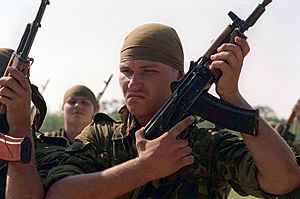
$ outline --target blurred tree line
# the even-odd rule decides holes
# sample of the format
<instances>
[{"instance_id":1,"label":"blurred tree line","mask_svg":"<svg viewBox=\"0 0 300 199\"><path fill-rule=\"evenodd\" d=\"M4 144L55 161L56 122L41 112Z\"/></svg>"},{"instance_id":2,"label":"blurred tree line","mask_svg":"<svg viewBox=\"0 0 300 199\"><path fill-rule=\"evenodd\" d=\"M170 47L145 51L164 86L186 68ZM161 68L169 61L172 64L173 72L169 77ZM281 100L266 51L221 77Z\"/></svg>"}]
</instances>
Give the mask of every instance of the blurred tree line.
<instances>
[{"instance_id":1,"label":"blurred tree line","mask_svg":"<svg viewBox=\"0 0 300 199\"><path fill-rule=\"evenodd\" d=\"M279 118L276 114L273 109L268 106L255 106L254 108L259 110L259 112L260 116L266 120L267 121L274 124L279 122L281 123L285 123L286 118Z\"/></svg>"},{"instance_id":2,"label":"blurred tree line","mask_svg":"<svg viewBox=\"0 0 300 199\"><path fill-rule=\"evenodd\" d=\"M44 122L41 128L41 131L44 132L49 131L53 131L63 127L63 117L62 113L50 113L48 114L47 114ZM118 114L117 113L119 108L124 104L123 100L113 99L113 100L101 102L100 107L101 112L103 112L107 114L113 118L117 120L119 120ZM278 118L274 111L268 106L257 106L253 108L260 110L259 111L261 117L272 123L275 123L280 122L284 123L285 120L282 118Z\"/></svg>"}]
</instances>

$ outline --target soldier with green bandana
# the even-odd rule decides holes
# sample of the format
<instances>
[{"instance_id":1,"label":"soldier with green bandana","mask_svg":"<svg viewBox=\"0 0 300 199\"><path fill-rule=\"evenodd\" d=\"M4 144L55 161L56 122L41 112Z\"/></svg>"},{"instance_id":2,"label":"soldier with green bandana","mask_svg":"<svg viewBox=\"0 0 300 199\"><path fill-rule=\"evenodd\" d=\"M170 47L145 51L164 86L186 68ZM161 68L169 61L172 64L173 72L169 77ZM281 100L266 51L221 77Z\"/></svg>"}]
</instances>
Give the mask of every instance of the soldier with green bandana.
<instances>
[{"instance_id":1,"label":"soldier with green bandana","mask_svg":"<svg viewBox=\"0 0 300 199\"><path fill-rule=\"evenodd\" d=\"M183 49L179 37L174 29L165 25L152 23L140 26L134 30L126 37L121 51L119 81L124 96L125 104L119 111L121 122L114 121L104 114L97 114L92 124L86 127L67 151L69 157L63 160L60 165L51 169L45 181L45 186L48 191L46 199L71 198L160 198L227 198L231 187L241 195L252 195L257 197L272 198L274 194L285 193L297 187L300 183L299 171L291 150L275 131L262 119L260 119L258 135L254 137L242 133L243 140L236 136L224 130L199 128L195 125L190 125L196 121L193 116L188 117L154 140L145 140L143 128L171 94L170 86L171 82L179 80L184 77ZM251 108L239 92L238 87L238 81L244 58L249 51L249 46L245 40L236 36L233 43L227 43L220 46L217 53L211 57L212 63L209 68L221 70L222 74L216 85L216 90L220 98L238 107Z\"/></svg>"},{"instance_id":2,"label":"soldier with green bandana","mask_svg":"<svg viewBox=\"0 0 300 199\"><path fill-rule=\"evenodd\" d=\"M75 137L82 131L84 127L91 123L94 116L98 111L99 107L98 103L94 94L89 88L83 85L75 85L70 88L66 91L64 95L62 108L64 121L64 127L56 131L50 132L45 132L43 136L52 137L63 137L67 139L71 143L73 142Z\"/></svg>"}]
</instances>

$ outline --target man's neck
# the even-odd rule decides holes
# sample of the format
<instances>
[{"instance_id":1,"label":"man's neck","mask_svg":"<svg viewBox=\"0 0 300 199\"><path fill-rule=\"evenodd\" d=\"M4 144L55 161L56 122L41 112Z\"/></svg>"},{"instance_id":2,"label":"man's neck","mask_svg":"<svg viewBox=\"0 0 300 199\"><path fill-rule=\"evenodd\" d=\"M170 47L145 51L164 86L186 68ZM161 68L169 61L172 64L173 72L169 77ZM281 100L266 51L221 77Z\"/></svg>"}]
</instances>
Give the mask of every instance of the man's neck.
<instances>
[{"instance_id":1,"label":"man's neck","mask_svg":"<svg viewBox=\"0 0 300 199\"><path fill-rule=\"evenodd\" d=\"M152 117L140 117L138 118L136 117L137 120L139 125L143 127L149 122Z\"/></svg>"}]
</instances>

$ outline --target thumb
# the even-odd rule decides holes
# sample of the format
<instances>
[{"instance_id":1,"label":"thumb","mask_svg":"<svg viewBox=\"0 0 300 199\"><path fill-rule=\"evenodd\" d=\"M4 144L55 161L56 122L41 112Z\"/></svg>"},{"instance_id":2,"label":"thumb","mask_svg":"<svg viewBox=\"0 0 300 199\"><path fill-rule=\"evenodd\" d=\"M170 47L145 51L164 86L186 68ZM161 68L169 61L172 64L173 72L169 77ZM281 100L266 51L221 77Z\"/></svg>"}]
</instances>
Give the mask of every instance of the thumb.
<instances>
[{"instance_id":1,"label":"thumb","mask_svg":"<svg viewBox=\"0 0 300 199\"><path fill-rule=\"evenodd\" d=\"M137 140L141 140L145 139L144 127L142 127L142 128L136 131L135 136L136 140L139 141Z\"/></svg>"},{"instance_id":2,"label":"thumb","mask_svg":"<svg viewBox=\"0 0 300 199\"><path fill-rule=\"evenodd\" d=\"M136 131L135 135L136 141L136 147L139 154L140 154L140 152L145 150L146 149L146 145L145 147L147 140L145 139L144 128L143 126L142 128L137 131Z\"/></svg>"}]
</instances>

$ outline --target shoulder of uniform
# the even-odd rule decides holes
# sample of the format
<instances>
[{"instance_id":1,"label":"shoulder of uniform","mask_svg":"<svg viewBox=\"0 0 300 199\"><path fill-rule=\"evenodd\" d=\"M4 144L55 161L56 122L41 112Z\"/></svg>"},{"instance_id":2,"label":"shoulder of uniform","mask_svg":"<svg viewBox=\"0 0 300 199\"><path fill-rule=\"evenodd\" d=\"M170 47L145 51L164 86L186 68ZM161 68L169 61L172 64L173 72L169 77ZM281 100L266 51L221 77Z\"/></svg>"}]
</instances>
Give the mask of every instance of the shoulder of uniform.
<instances>
[{"instance_id":1,"label":"shoulder of uniform","mask_svg":"<svg viewBox=\"0 0 300 199\"><path fill-rule=\"evenodd\" d=\"M102 122L118 123L120 123L120 122L115 120L106 114L104 113L98 113L94 116L93 121L93 122L98 124Z\"/></svg>"},{"instance_id":2,"label":"shoulder of uniform","mask_svg":"<svg viewBox=\"0 0 300 199\"><path fill-rule=\"evenodd\" d=\"M66 147L69 145L69 142L65 137L52 135L50 133L50 135L46 133L39 133L38 135L37 133L36 139L41 142L44 143Z\"/></svg>"}]
</instances>

